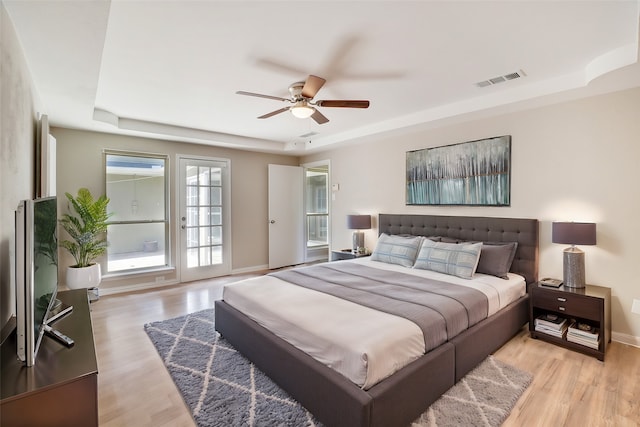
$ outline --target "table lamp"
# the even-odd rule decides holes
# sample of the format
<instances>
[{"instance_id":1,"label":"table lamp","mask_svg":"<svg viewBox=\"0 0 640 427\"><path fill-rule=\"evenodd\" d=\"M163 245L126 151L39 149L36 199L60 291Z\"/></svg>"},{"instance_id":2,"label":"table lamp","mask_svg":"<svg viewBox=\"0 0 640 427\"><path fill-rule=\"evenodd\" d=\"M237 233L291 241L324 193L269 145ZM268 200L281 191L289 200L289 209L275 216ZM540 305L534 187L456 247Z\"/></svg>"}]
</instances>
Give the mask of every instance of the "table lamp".
<instances>
[{"instance_id":1,"label":"table lamp","mask_svg":"<svg viewBox=\"0 0 640 427\"><path fill-rule=\"evenodd\" d=\"M364 253L365 249L364 242L364 232L360 230L371 229L371 215L347 215L347 226L349 229L356 230L353 234L353 241L352 245L354 254Z\"/></svg>"},{"instance_id":2,"label":"table lamp","mask_svg":"<svg viewBox=\"0 0 640 427\"><path fill-rule=\"evenodd\" d=\"M572 245L563 251L563 281L564 286L572 288L585 288L585 253L574 245L596 245L596 223L564 222L552 222L552 242Z\"/></svg>"}]
</instances>

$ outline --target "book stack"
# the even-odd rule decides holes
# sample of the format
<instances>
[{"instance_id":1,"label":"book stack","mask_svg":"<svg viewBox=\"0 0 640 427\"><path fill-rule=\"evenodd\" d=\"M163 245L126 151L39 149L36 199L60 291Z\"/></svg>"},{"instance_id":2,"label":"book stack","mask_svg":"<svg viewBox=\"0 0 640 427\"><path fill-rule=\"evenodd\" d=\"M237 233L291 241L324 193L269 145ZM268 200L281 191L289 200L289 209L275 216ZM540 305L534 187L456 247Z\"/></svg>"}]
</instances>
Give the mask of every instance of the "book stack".
<instances>
[{"instance_id":1,"label":"book stack","mask_svg":"<svg viewBox=\"0 0 640 427\"><path fill-rule=\"evenodd\" d=\"M599 334L598 329L585 323L573 322L568 329L566 339L571 342L577 343L597 350L599 346Z\"/></svg>"},{"instance_id":2,"label":"book stack","mask_svg":"<svg viewBox=\"0 0 640 427\"><path fill-rule=\"evenodd\" d=\"M547 313L537 317L535 320L535 330L540 332L554 336L559 338L563 338L568 326L568 320L554 314Z\"/></svg>"}]
</instances>

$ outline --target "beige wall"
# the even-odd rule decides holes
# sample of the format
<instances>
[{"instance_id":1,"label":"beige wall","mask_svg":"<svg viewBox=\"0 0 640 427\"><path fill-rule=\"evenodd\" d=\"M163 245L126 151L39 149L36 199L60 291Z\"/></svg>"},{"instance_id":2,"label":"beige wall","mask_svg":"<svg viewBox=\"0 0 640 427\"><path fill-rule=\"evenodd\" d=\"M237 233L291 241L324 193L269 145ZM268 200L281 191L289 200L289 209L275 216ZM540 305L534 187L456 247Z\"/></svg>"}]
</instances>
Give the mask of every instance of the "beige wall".
<instances>
[{"instance_id":1,"label":"beige wall","mask_svg":"<svg viewBox=\"0 0 640 427\"><path fill-rule=\"evenodd\" d=\"M60 212L66 212L65 192L76 194L79 187L87 187L96 195L103 194L105 190L105 179L103 150L108 149L165 154L169 156L170 199L173 203L176 199L176 155L189 155L231 159L232 258L232 269L236 271L266 266L268 262L268 233L267 176L268 164L299 165L298 157L268 154L152 139L107 134L59 128L53 128L52 133L57 141L57 188ZM178 279L175 273L164 272L117 279L105 279L100 286L103 291L123 286L156 283L156 278L162 277L161 281L171 282ZM63 250L60 254L60 279L63 284L65 266L72 264L72 258ZM172 264L176 265L176 228L171 229L172 255ZM175 208L172 204L171 215L175 215Z\"/></svg>"},{"instance_id":2,"label":"beige wall","mask_svg":"<svg viewBox=\"0 0 640 427\"><path fill-rule=\"evenodd\" d=\"M0 2L0 168L0 327L5 325L10 316L15 313L15 289L10 277L12 261L10 257L14 229L14 211L20 200L32 198L34 194L34 154L37 111L40 103L32 79L13 26L3 4Z\"/></svg>"},{"instance_id":3,"label":"beige wall","mask_svg":"<svg viewBox=\"0 0 640 427\"><path fill-rule=\"evenodd\" d=\"M332 248L349 247L351 232L346 229L345 216L350 213L372 214L383 213L399 213L538 218L540 222L540 276L562 277L562 245L551 244L551 222L555 220L593 221L597 223L597 246L581 247L586 253L587 282L612 287L613 336L623 341L630 339L640 345L640 316L630 311L633 298L640 298L640 278L637 267L640 256L640 222L638 215L640 207L640 88L435 129L406 133L399 137L383 138L365 145L354 145L304 157L302 163L323 159L331 160L332 183L341 186L332 203ZM450 144L506 134L512 135L512 182L510 207L421 207L405 205L405 151ZM366 236L368 247L374 247L377 230L370 230Z\"/></svg>"}]
</instances>

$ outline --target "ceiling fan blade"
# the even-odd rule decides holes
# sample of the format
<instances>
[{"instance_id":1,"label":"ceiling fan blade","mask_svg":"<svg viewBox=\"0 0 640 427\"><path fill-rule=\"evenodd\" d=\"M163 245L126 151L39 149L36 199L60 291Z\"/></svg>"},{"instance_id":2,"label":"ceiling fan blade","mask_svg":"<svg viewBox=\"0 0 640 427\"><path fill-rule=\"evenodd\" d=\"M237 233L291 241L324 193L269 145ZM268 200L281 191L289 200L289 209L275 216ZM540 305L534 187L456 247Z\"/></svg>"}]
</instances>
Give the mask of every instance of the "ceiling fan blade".
<instances>
[{"instance_id":1,"label":"ceiling fan blade","mask_svg":"<svg viewBox=\"0 0 640 427\"><path fill-rule=\"evenodd\" d=\"M326 80L322 78L313 75L309 75L303 87L301 94L305 97L310 99L314 98L317 93L322 87L325 84Z\"/></svg>"},{"instance_id":2,"label":"ceiling fan blade","mask_svg":"<svg viewBox=\"0 0 640 427\"><path fill-rule=\"evenodd\" d=\"M281 113L289 110L291 108L289 107L285 107L280 109L279 109L263 115L258 117L259 119L263 119L268 118Z\"/></svg>"},{"instance_id":3,"label":"ceiling fan blade","mask_svg":"<svg viewBox=\"0 0 640 427\"><path fill-rule=\"evenodd\" d=\"M329 119L326 117L316 109L315 109L314 113L311 116L311 118L319 124L323 124L329 122Z\"/></svg>"},{"instance_id":4,"label":"ceiling fan blade","mask_svg":"<svg viewBox=\"0 0 640 427\"><path fill-rule=\"evenodd\" d=\"M316 101L316 105L324 107L329 107L350 108L368 108L371 103L367 100L320 100Z\"/></svg>"},{"instance_id":5,"label":"ceiling fan blade","mask_svg":"<svg viewBox=\"0 0 640 427\"><path fill-rule=\"evenodd\" d=\"M236 94L244 95L249 96L264 98L282 101L291 101L288 99L274 96L266 95L255 93L243 91L237 91Z\"/></svg>"}]
</instances>

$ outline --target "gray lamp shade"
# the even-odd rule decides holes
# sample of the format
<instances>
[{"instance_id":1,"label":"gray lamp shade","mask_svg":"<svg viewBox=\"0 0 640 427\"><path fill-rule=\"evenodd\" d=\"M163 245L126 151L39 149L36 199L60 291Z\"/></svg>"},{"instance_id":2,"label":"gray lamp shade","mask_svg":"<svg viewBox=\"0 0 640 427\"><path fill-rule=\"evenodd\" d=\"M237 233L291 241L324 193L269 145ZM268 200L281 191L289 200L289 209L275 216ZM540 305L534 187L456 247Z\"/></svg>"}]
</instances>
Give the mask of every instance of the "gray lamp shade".
<instances>
[{"instance_id":1,"label":"gray lamp shade","mask_svg":"<svg viewBox=\"0 0 640 427\"><path fill-rule=\"evenodd\" d=\"M363 229L371 229L371 215L347 215L347 228L350 229L360 230Z\"/></svg>"},{"instance_id":2,"label":"gray lamp shade","mask_svg":"<svg viewBox=\"0 0 640 427\"><path fill-rule=\"evenodd\" d=\"M596 245L596 223L565 222L552 222L552 242L554 243L576 245Z\"/></svg>"}]
</instances>

